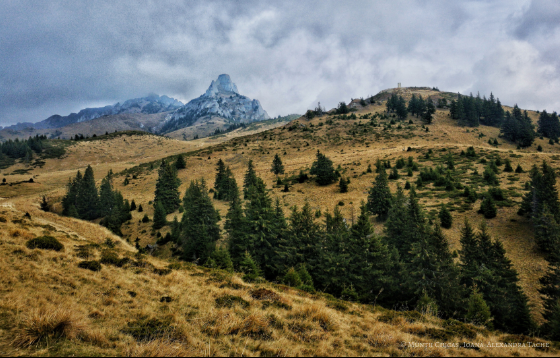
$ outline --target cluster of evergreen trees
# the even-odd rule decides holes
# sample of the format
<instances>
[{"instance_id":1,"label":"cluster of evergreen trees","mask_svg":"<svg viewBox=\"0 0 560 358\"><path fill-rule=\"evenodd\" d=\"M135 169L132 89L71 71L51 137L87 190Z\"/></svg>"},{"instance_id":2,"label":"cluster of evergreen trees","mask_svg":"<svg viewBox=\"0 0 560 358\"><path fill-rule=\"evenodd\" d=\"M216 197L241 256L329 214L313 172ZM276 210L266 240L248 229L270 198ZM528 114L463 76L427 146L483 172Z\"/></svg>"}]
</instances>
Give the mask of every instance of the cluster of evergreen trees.
<instances>
[{"instance_id":1,"label":"cluster of evergreen trees","mask_svg":"<svg viewBox=\"0 0 560 358\"><path fill-rule=\"evenodd\" d=\"M538 122L538 131L542 136L550 139L557 142L560 137L560 121L556 112L549 114L544 109L540 114Z\"/></svg>"},{"instance_id":2,"label":"cluster of evergreen trees","mask_svg":"<svg viewBox=\"0 0 560 358\"><path fill-rule=\"evenodd\" d=\"M544 311L543 316L546 321L542 330L550 338L554 340L560 340L560 204L556 187L556 172L544 160L540 168L535 165L530 172L529 191L524 197L519 213L530 217L534 226L535 240L540 250L544 253L548 263L547 273L540 280L541 286L540 290L544 303Z\"/></svg>"},{"instance_id":3,"label":"cluster of evergreen trees","mask_svg":"<svg viewBox=\"0 0 560 358\"><path fill-rule=\"evenodd\" d=\"M26 161L28 161L32 158L33 152L40 153L46 148L46 144L48 140L46 136L42 135L37 135L34 137L30 137L26 140L18 140L20 139L10 140L0 143L0 156L4 155L14 159L26 158Z\"/></svg>"},{"instance_id":4,"label":"cluster of evergreen trees","mask_svg":"<svg viewBox=\"0 0 560 358\"><path fill-rule=\"evenodd\" d=\"M403 97L393 93L390 98L386 101L387 112L392 113L390 112L395 112L399 118L400 120L405 119L408 113L408 111L405 99Z\"/></svg>"},{"instance_id":5,"label":"cluster of evergreen trees","mask_svg":"<svg viewBox=\"0 0 560 358\"><path fill-rule=\"evenodd\" d=\"M394 195L389 191L385 169L380 170L367 204L362 202L359 216L349 224L336 206L332 213L326 212L324 222L318 222L316 214L307 202L302 208L292 207L289 216L285 216L279 199L273 200L250 161L244 180L244 201L236 194L231 198L226 218L227 250L216 248L220 239L219 214L214 208L204 181L192 181L183 198L184 215L180 224L176 219L172 224L172 239L182 246L185 259L228 270L233 268L246 274L244 279L255 280L259 277L282 282L308 290L318 289L346 299L377 303L390 307L405 307L423 309L428 305L442 316L459 318L480 317L475 312L469 312L469 302L475 302L478 310L481 302L491 315L496 328L518 333L526 333L534 327L527 307L527 300L519 287L517 274L506 257L501 242L491 240L484 226L476 234L467 222L462 233L461 264L455 263L447 241L439 226L430 225L412 187L407 197L401 187ZM384 235L375 235L370 219L371 211L386 218ZM443 209L442 220L447 226L449 218ZM218 173L225 172L222 165L218 164ZM490 320L481 323L491 325Z\"/></svg>"},{"instance_id":6,"label":"cluster of evergreen trees","mask_svg":"<svg viewBox=\"0 0 560 358\"><path fill-rule=\"evenodd\" d=\"M411 114L423 119L429 124L433 121L433 114L435 114L436 109L434 104L431 99L425 100L419 94L418 98L415 94L413 94L408 104L408 110Z\"/></svg>"},{"instance_id":7,"label":"cluster of evergreen trees","mask_svg":"<svg viewBox=\"0 0 560 358\"><path fill-rule=\"evenodd\" d=\"M94 220L100 218L104 218L100 223L118 235L122 235L120 228L122 224L132 218L130 211L132 210L129 201L123 198L122 194L118 191L114 190L112 184L113 174L111 170L103 180L99 190L96 185L93 170L89 165L83 176L79 170L74 179L70 179L67 188L67 193L62 201L63 209L63 215L88 220Z\"/></svg>"},{"instance_id":8,"label":"cluster of evergreen trees","mask_svg":"<svg viewBox=\"0 0 560 358\"><path fill-rule=\"evenodd\" d=\"M479 94L474 98L471 92L470 96L463 96L458 94L457 100L452 101L450 108L450 114L452 118L458 120L460 124L472 127L476 127L480 124L497 127L501 127L505 114L499 99L495 98L492 93L488 99L486 97L480 98Z\"/></svg>"},{"instance_id":9,"label":"cluster of evergreen trees","mask_svg":"<svg viewBox=\"0 0 560 358\"><path fill-rule=\"evenodd\" d=\"M230 168L225 166L224 162L220 158L217 165L217 170L215 182L214 187L214 198L218 200L231 201L235 199L239 195L238 191L238 187L236 181Z\"/></svg>"},{"instance_id":10,"label":"cluster of evergreen trees","mask_svg":"<svg viewBox=\"0 0 560 358\"><path fill-rule=\"evenodd\" d=\"M522 113L517 105L515 105L512 112L506 111L505 114L505 118L502 125L501 130L502 135L508 140L517 143L521 148L531 146L535 139L535 134L534 127L528 115L527 110Z\"/></svg>"}]
</instances>

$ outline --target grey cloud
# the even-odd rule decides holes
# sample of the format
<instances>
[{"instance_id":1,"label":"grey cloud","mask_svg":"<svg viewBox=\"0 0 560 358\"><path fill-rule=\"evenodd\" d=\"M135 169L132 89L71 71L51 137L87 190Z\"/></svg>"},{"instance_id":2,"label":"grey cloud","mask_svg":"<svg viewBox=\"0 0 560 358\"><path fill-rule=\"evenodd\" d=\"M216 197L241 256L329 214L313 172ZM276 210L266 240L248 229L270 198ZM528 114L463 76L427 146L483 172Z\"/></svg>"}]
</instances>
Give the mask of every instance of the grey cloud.
<instances>
[{"instance_id":1,"label":"grey cloud","mask_svg":"<svg viewBox=\"0 0 560 358\"><path fill-rule=\"evenodd\" d=\"M537 31L522 33L516 26L534 29L544 26L538 20L543 8L524 0L487 2L481 1L356 1L349 4L330 0L313 2L301 1L266 2L262 1L144 1L135 2L35 1L0 1L0 125L21 121L39 121L55 113L64 115L92 104L109 104L155 92L187 101L203 93L212 80L222 73L229 73L242 94L259 99L270 115L301 113L320 102L327 107L334 107L340 101L372 94L401 82L405 85L431 85L444 90L493 92L502 99L539 106L557 106L557 96L537 89L546 80L554 90L559 77L556 61L560 39ZM513 66L509 60L528 50L533 51L534 57L524 59ZM512 43L518 44L509 51L496 51ZM537 66L532 73L523 66Z\"/></svg>"}]
</instances>

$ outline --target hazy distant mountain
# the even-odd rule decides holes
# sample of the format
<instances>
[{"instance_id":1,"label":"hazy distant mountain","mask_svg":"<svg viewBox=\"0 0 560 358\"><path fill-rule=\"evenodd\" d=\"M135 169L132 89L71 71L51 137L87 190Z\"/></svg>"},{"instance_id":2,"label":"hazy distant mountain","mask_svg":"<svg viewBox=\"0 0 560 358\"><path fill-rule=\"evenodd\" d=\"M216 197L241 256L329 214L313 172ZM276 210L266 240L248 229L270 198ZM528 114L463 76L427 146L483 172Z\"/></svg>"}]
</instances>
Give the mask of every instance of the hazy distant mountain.
<instances>
[{"instance_id":1,"label":"hazy distant mountain","mask_svg":"<svg viewBox=\"0 0 560 358\"><path fill-rule=\"evenodd\" d=\"M172 111L183 106L183 103L167 96L160 96L153 94L146 97L127 100L125 102L98 108L87 108L82 110L77 113L72 113L67 116L54 115L38 123L28 123L30 122L20 123L5 128L3 129L22 130L29 128L38 129L46 129L61 128L69 125L89 121L104 116L120 114L138 113L147 114L153 114Z\"/></svg>"},{"instance_id":2,"label":"hazy distant mountain","mask_svg":"<svg viewBox=\"0 0 560 358\"><path fill-rule=\"evenodd\" d=\"M187 127L205 120L220 117L232 122L243 123L265 120L270 118L257 99L251 99L245 96L239 94L237 87L231 80L230 76L226 74L221 74L216 81L213 81L207 91L201 96L192 100L188 103L167 116L165 121L154 128L154 131L160 133L169 133Z\"/></svg>"}]
</instances>

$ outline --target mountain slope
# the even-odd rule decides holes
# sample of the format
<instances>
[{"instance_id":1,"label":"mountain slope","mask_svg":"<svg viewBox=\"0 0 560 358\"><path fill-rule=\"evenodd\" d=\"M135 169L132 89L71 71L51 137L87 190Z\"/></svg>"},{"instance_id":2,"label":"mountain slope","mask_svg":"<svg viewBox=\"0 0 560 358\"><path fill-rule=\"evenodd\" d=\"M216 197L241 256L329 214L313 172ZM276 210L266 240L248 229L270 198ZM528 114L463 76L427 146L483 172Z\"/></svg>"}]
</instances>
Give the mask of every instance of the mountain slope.
<instances>
[{"instance_id":1,"label":"mountain slope","mask_svg":"<svg viewBox=\"0 0 560 358\"><path fill-rule=\"evenodd\" d=\"M166 117L166 121L154 129L155 132L162 133L168 133L205 121L210 120L214 117L219 117L233 123L245 123L255 121L265 120L270 118L257 99L252 100L245 96L239 94L237 87L231 80L230 76L226 74L221 74L216 81L213 81L207 91L201 96L192 100L184 106L176 110Z\"/></svg>"},{"instance_id":2,"label":"mountain slope","mask_svg":"<svg viewBox=\"0 0 560 358\"><path fill-rule=\"evenodd\" d=\"M7 222L0 231L1 278L0 303L0 356L292 356L369 356L380 355L403 356L490 356L497 353L507 356L554 356L558 350L529 347L491 348L506 343L524 343L528 338L535 344L547 344L540 339L490 332L482 328L415 312L395 312L378 307L345 302L324 294L310 294L285 286L266 283L248 285L236 274L136 254L130 245L95 224L42 212L34 204L0 201L0 217ZM45 235L53 236L65 247L60 251L27 248L27 241ZM77 267L85 261L103 261L97 272ZM463 341L482 345L473 349L464 346ZM26 211L31 218L23 217ZM134 213L135 220L141 216Z\"/></svg>"},{"instance_id":3,"label":"mountain slope","mask_svg":"<svg viewBox=\"0 0 560 358\"><path fill-rule=\"evenodd\" d=\"M41 129L46 129L59 128L73 124L89 121L103 116L127 113L135 113L152 114L171 111L183 105L181 102L166 96L150 95L146 97L127 100L125 102L98 108L87 108L82 110L77 113L72 113L67 116L54 115L44 120L37 123L19 123L15 125L4 128L4 129L21 130L28 128Z\"/></svg>"}]
</instances>

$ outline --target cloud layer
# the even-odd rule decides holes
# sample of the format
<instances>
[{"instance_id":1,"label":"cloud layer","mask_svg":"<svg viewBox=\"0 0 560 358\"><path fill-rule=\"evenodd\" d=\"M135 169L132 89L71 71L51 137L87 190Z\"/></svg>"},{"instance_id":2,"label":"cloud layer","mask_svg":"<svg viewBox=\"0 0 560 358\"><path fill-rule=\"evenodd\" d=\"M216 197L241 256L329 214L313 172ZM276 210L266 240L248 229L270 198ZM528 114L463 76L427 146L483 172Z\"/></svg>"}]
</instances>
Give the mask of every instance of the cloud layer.
<instances>
[{"instance_id":1,"label":"cloud layer","mask_svg":"<svg viewBox=\"0 0 560 358\"><path fill-rule=\"evenodd\" d=\"M320 102L329 109L340 101L370 95L401 82L405 86L437 86L443 90L489 94L491 90L505 104L518 103L522 108L560 110L560 4L556 1L513 0L488 2L480 1L356 1L349 4L333 1L286 1L280 2L248 1L94 1L9 1L0 1L0 126L22 121L39 121L55 113L65 115L85 107L109 104L154 92L175 97L185 102L203 93L212 80L222 73L229 73L242 94L261 100L263 106L272 116L303 112Z\"/></svg>"}]
</instances>

